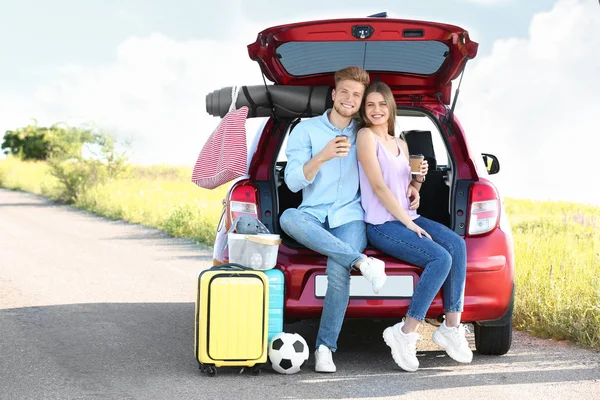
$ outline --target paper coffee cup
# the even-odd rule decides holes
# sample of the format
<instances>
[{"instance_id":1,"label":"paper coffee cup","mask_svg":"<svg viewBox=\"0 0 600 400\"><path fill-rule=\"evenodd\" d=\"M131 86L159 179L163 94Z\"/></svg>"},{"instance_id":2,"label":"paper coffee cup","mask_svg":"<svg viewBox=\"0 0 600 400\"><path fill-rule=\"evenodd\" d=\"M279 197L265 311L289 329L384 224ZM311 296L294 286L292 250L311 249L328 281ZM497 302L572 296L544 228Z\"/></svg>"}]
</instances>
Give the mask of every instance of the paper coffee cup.
<instances>
[{"instance_id":1,"label":"paper coffee cup","mask_svg":"<svg viewBox=\"0 0 600 400\"><path fill-rule=\"evenodd\" d=\"M339 134L335 136L337 137L335 138L341 138L345 139L342 141L337 142L339 143L344 143L348 145L349 146L351 145L350 140L350 139L347 135ZM346 157L348 154L347 150L342 152L338 152L337 155L339 157Z\"/></svg>"},{"instance_id":2,"label":"paper coffee cup","mask_svg":"<svg viewBox=\"0 0 600 400\"><path fill-rule=\"evenodd\" d=\"M416 154L414 155L410 155L410 163L411 173L417 175L421 175L420 168L421 164L424 159L424 155L420 154Z\"/></svg>"},{"instance_id":3,"label":"paper coffee cup","mask_svg":"<svg viewBox=\"0 0 600 400\"><path fill-rule=\"evenodd\" d=\"M350 140L348 136L347 135L339 134L340 135L336 135L336 137L340 137L345 139L346 142L350 143Z\"/></svg>"}]
</instances>

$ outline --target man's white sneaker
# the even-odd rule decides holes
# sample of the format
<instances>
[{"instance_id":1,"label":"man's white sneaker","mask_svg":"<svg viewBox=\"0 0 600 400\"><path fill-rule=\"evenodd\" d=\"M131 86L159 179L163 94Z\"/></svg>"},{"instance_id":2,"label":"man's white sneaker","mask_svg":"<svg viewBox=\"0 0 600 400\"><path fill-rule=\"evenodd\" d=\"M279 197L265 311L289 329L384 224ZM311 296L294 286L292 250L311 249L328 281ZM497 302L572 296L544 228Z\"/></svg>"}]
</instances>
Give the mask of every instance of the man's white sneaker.
<instances>
[{"instance_id":1,"label":"man's white sneaker","mask_svg":"<svg viewBox=\"0 0 600 400\"><path fill-rule=\"evenodd\" d=\"M387 277L385 273L385 263L378 259L369 257L360 263L359 268L363 276L371 283L373 292L377 295L381 289L386 281Z\"/></svg>"},{"instance_id":2,"label":"man's white sneaker","mask_svg":"<svg viewBox=\"0 0 600 400\"><path fill-rule=\"evenodd\" d=\"M336 367L332 359L332 353L330 349L324 345L320 345L318 349L315 352L315 371L318 372L332 373L336 372Z\"/></svg>"},{"instance_id":3,"label":"man's white sneaker","mask_svg":"<svg viewBox=\"0 0 600 400\"><path fill-rule=\"evenodd\" d=\"M419 366L419 362L416 356L416 344L423 337L416 333L404 333L401 329L404 325L404 320L396 325L386 328L383 333L383 337L386 343L391 349L391 353L394 360L401 369L409 372L413 372L417 370Z\"/></svg>"},{"instance_id":4,"label":"man's white sneaker","mask_svg":"<svg viewBox=\"0 0 600 400\"><path fill-rule=\"evenodd\" d=\"M435 343L444 348L448 355L457 362L464 363L469 363L472 361L473 355L472 351L465 336L466 327L462 324L457 327L447 327L445 320L436 331L432 334L432 339Z\"/></svg>"}]
</instances>

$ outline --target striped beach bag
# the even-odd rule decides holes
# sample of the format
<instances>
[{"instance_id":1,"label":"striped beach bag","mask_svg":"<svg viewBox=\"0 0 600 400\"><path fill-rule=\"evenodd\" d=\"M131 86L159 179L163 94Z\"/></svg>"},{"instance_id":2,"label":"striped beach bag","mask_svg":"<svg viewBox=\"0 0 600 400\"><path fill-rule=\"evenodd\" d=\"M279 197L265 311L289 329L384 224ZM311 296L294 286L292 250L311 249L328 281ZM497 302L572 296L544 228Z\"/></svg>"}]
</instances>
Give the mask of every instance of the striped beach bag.
<instances>
[{"instance_id":1,"label":"striped beach bag","mask_svg":"<svg viewBox=\"0 0 600 400\"><path fill-rule=\"evenodd\" d=\"M249 111L245 106L235 110L239 87L232 87L232 101L229 111L220 122L205 144L200 153L194 167L191 180L201 188L212 189L244 175L247 173L247 151L245 122Z\"/></svg>"}]
</instances>

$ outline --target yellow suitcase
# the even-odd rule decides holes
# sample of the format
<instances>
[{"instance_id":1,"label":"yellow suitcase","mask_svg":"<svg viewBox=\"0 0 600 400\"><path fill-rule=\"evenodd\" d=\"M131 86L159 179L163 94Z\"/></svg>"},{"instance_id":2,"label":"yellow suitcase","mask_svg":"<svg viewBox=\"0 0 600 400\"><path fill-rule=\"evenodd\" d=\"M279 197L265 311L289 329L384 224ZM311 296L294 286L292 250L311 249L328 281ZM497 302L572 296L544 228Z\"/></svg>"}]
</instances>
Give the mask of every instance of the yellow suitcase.
<instances>
[{"instance_id":1,"label":"yellow suitcase","mask_svg":"<svg viewBox=\"0 0 600 400\"><path fill-rule=\"evenodd\" d=\"M216 375L216 367L233 366L252 367L252 373L259 374L261 365L267 362L267 358L269 280L265 273L235 264L226 264L205 270L199 275L196 305L195 340L195 353L202 372L207 372L210 377Z\"/></svg>"}]
</instances>

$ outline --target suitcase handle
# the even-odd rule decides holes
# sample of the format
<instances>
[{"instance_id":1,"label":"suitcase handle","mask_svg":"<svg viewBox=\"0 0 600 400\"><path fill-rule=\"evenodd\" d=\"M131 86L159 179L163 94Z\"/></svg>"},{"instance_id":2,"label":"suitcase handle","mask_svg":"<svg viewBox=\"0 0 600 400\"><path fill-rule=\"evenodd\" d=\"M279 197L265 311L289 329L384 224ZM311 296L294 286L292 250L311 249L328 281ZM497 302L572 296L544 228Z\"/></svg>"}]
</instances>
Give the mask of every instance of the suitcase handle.
<instances>
[{"instance_id":1,"label":"suitcase handle","mask_svg":"<svg viewBox=\"0 0 600 400\"><path fill-rule=\"evenodd\" d=\"M254 235L247 235L246 234L245 239L252 242L265 245L278 245L283 241L280 239L269 239L262 237Z\"/></svg>"},{"instance_id":2,"label":"suitcase handle","mask_svg":"<svg viewBox=\"0 0 600 400\"><path fill-rule=\"evenodd\" d=\"M209 269L211 270L252 270L254 269L235 263L227 263L218 266L214 266Z\"/></svg>"}]
</instances>

